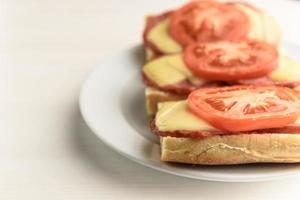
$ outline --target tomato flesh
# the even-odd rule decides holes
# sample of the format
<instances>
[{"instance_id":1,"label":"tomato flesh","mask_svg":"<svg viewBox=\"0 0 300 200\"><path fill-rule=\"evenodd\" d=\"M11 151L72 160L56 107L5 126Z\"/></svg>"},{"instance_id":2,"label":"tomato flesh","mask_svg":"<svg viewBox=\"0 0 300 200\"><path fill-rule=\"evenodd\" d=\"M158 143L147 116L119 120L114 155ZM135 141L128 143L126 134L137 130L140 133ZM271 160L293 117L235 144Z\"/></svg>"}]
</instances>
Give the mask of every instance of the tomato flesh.
<instances>
[{"instance_id":1,"label":"tomato flesh","mask_svg":"<svg viewBox=\"0 0 300 200\"><path fill-rule=\"evenodd\" d=\"M209 1L193 1L172 13L170 18L170 22L169 31L172 37L178 41L181 45L185 46L192 43L197 42L207 42L219 40L238 39L242 39L246 38L249 30L249 20L247 16L233 4L228 3L224 3Z\"/></svg>"},{"instance_id":2,"label":"tomato flesh","mask_svg":"<svg viewBox=\"0 0 300 200\"><path fill-rule=\"evenodd\" d=\"M199 117L220 130L234 132L259 130L260 129L276 128L283 127L296 121L300 113L300 100L296 92L290 88L271 86L233 86L229 87L222 87L199 89L192 92L188 97L188 106L191 111Z\"/></svg>"},{"instance_id":3,"label":"tomato flesh","mask_svg":"<svg viewBox=\"0 0 300 200\"><path fill-rule=\"evenodd\" d=\"M276 48L266 43L252 40L246 40L242 41L223 41L211 43L199 43L190 45L185 49L183 58L185 63L196 76L212 80L223 80L227 81L258 78L265 76L272 72L278 65L278 53Z\"/></svg>"}]
</instances>

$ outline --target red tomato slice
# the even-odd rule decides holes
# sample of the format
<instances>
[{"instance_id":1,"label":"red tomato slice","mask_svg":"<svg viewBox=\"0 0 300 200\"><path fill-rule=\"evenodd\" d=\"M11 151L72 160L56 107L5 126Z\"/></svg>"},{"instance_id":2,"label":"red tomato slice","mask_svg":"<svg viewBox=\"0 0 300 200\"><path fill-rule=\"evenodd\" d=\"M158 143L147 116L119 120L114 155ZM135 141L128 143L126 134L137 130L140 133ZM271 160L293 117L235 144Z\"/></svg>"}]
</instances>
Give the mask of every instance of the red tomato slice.
<instances>
[{"instance_id":1,"label":"red tomato slice","mask_svg":"<svg viewBox=\"0 0 300 200\"><path fill-rule=\"evenodd\" d=\"M266 43L252 40L246 40L242 41L222 41L211 43L201 43L189 45L184 52L184 60L187 65L196 76L212 80L224 80L228 81L233 80L249 79L261 77L266 75L273 71L278 66L278 53L275 47Z\"/></svg>"},{"instance_id":2,"label":"red tomato slice","mask_svg":"<svg viewBox=\"0 0 300 200\"><path fill-rule=\"evenodd\" d=\"M234 86L230 87L222 87L199 89L192 92L188 97L188 105L190 110L195 114L215 127L221 130L233 132L257 130L262 129L283 127L296 121L300 113L300 100L295 91L289 88L270 86Z\"/></svg>"},{"instance_id":3,"label":"red tomato slice","mask_svg":"<svg viewBox=\"0 0 300 200\"><path fill-rule=\"evenodd\" d=\"M172 37L184 46L196 42L207 42L211 41L222 40L243 39L247 36L249 29L250 25L248 17L240 10L233 4L228 4L210 1L194 1L173 12L170 18L170 22L169 31Z\"/></svg>"}]
</instances>

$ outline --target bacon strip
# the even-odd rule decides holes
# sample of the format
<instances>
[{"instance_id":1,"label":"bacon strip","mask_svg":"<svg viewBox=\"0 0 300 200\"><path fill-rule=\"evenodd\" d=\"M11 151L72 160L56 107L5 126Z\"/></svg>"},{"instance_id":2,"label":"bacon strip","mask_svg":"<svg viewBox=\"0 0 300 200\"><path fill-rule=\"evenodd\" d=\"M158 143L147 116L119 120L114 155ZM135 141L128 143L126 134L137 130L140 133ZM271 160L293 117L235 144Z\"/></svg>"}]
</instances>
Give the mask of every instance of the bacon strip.
<instances>
[{"instance_id":1,"label":"bacon strip","mask_svg":"<svg viewBox=\"0 0 300 200\"><path fill-rule=\"evenodd\" d=\"M229 132L218 130L214 130L210 131L208 130L190 131L186 130L168 131L160 131L155 124L155 117L151 122L150 127L152 132L159 136L163 137L167 137L167 136L171 137L184 138L192 138L199 139L219 135L224 135L222 136L228 135L249 134L300 134L300 125L296 124L291 124L285 127L268 129L263 129L254 131L244 132Z\"/></svg>"},{"instance_id":2,"label":"bacon strip","mask_svg":"<svg viewBox=\"0 0 300 200\"><path fill-rule=\"evenodd\" d=\"M148 40L147 36L148 34L154 26L168 17L171 13L171 11L167 11L169 12L166 12L156 16L151 16L147 17L146 21L146 25L144 30L143 35L144 46L152 50L155 56L153 57L155 58L159 57L165 54L165 52L161 51L157 46L150 41Z\"/></svg>"}]
</instances>

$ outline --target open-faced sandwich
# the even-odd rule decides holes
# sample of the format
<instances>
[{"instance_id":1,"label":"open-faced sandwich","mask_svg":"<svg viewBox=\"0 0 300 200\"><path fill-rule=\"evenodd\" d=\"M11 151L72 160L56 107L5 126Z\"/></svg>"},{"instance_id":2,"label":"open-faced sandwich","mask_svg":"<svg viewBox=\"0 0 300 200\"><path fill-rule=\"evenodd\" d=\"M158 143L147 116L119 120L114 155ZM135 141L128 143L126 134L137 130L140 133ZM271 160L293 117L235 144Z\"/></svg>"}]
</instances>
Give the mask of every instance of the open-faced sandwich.
<instances>
[{"instance_id":1,"label":"open-faced sandwich","mask_svg":"<svg viewBox=\"0 0 300 200\"><path fill-rule=\"evenodd\" d=\"M280 42L281 34L281 30L276 21L265 12L251 5L244 3L232 2L224 3L213 1L193 1L180 8L173 10L154 16L148 16L146 20L146 24L143 35L146 53L148 60L149 60L162 55L181 52L183 48L192 43L197 42L208 42L220 40L253 39L263 41L271 44L276 45Z\"/></svg>"},{"instance_id":2,"label":"open-faced sandwich","mask_svg":"<svg viewBox=\"0 0 300 200\"><path fill-rule=\"evenodd\" d=\"M298 120L300 111L300 100L295 91L289 88L274 86L231 86L227 87L204 88L193 91L186 100L174 102L167 102L159 104L159 110L151 125L152 131L161 137L161 159L165 161L198 164L235 164L264 162L265 163L278 162L283 163L300 162L300 120Z\"/></svg>"}]
</instances>

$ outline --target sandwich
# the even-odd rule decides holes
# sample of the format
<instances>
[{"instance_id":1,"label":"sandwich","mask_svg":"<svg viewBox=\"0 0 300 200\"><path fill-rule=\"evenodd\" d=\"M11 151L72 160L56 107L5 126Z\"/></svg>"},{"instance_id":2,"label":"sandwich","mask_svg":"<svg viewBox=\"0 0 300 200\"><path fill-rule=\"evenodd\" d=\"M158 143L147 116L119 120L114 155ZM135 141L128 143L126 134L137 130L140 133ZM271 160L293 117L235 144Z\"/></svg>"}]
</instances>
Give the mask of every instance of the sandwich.
<instances>
[{"instance_id":1,"label":"sandwich","mask_svg":"<svg viewBox=\"0 0 300 200\"><path fill-rule=\"evenodd\" d=\"M279 44L281 37L281 29L276 20L264 11L246 3L236 2L231 2L203 1L199 0L197 1L193 1L177 9L156 15L147 16L143 36L144 44L147 60L153 59L162 55L182 52L187 45L197 42L210 42L220 40L251 39L263 41L275 45Z\"/></svg>"},{"instance_id":2,"label":"sandwich","mask_svg":"<svg viewBox=\"0 0 300 200\"><path fill-rule=\"evenodd\" d=\"M298 94L292 89L286 87L274 86L258 86L241 85L237 86L219 87L198 89L189 94L187 100L160 103L158 111L151 124L151 130L160 137L161 149L161 161L174 162L193 164L218 165L254 163L289 163L300 162L300 120L299 116L300 112L300 100Z\"/></svg>"}]
</instances>

